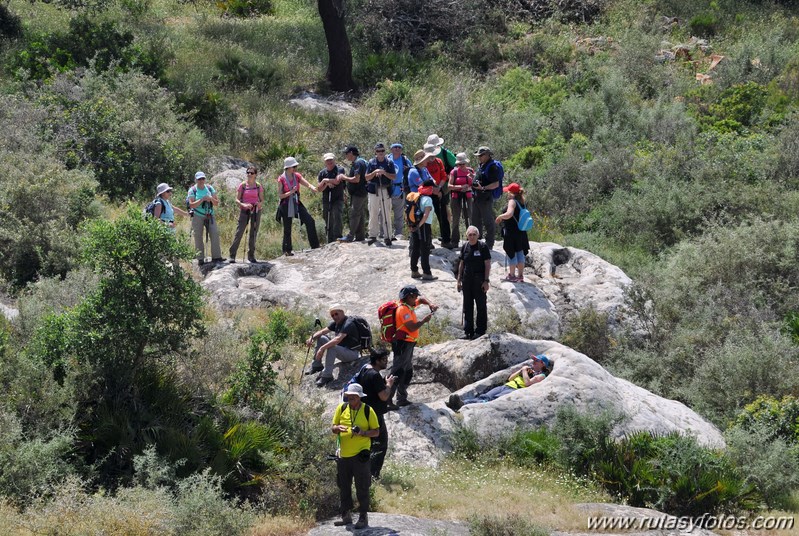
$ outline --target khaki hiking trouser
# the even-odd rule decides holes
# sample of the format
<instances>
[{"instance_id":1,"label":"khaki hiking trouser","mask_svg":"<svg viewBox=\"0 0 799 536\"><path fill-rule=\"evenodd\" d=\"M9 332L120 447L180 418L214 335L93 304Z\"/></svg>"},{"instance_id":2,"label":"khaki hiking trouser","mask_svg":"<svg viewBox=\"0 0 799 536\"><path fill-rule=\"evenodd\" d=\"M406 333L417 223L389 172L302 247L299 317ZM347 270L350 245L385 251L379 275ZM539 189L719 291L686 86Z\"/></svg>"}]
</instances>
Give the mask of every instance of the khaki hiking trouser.
<instances>
[{"instance_id":1,"label":"khaki hiking trouser","mask_svg":"<svg viewBox=\"0 0 799 536\"><path fill-rule=\"evenodd\" d=\"M377 238L381 232L384 238L394 238L390 228L391 224L391 204L390 193L387 188L378 186L376 194L368 194L369 230L368 234L370 238Z\"/></svg>"},{"instance_id":2,"label":"khaki hiking trouser","mask_svg":"<svg viewBox=\"0 0 799 536\"><path fill-rule=\"evenodd\" d=\"M191 222L197 261L204 262L205 256L206 226L208 231L208 236L210 243L210 253L212 259L221 259L222 257L218 229L213 215L208 218L195 214L192 218Z\"/></svg>"}]
</instances>

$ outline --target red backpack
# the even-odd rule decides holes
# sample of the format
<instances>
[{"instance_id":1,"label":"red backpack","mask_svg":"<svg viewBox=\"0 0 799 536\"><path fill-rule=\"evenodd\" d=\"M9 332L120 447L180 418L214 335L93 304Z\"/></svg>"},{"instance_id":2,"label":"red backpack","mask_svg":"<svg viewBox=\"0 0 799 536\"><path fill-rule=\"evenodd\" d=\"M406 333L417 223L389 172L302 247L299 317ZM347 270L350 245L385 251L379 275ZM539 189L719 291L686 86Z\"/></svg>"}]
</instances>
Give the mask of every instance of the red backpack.
<instances>
[{"instance_id":1,"label":"red backpack","mask_svg":"<svg viewBox=\"0 0 799 536\"><path fill-rule=\"evenodd\" d=\"M380 321L380 325L381 339L386 342L392 342L395 340L396 328L396 311L399 305L397 301L390 301L381 305L378 309L378 317Z\"/></svg>"}]
</instances>

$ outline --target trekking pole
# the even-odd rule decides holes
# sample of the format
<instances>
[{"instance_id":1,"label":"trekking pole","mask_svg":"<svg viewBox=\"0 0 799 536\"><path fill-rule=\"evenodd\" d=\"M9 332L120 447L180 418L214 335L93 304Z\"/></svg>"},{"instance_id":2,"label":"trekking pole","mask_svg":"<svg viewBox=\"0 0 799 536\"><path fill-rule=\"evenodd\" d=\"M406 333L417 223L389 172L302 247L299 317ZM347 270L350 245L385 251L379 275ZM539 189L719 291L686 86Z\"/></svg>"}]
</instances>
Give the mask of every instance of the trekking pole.
<instances>
[{"instance_id":1,"label":"trekking pole","mask_svg":"<svg viewBox=\"0 0 799 536\"><path fill-rule=\"evenodd\" d=\"M390 190L385 191L388 203L386 203L385 197L381 202L381 210L384 216L383 221L384 219L385 245L390 246L393 241L393 232L390 231L389 226L389 215L386 209L388 204L389 209L391 205L391 201Z\"/></svg>"},{"instance_id":2,"label":"trekking pole","mask_svg":"<svg viewBox=\"0 0 799 536\"><path fill-rule=\"evenodd\" d=\"M304 374L311 348L309 345L306 353L306 357L300 372L300 383ZM322 326L320 319L316 317L314 324L314 328L318 327L320 330ZM315 329L312 336L316 331Z\"/></svg>"},{"instance_id":3,"label":"trekking pole","mask_svg":"<svg viewBox=\"0 0 799 536\"><path fill-rule=\"evenodd\" d=\"M205 245L203 252L203 260L204 262L206 252L209 248L210 223L210 214L206 214L204 218L204 227L206 232Z\"/></svg>"},{"instance_id":4,"label":"trekking pole","mask_svg":"<svg viewBox=\"0 0 799 536\"><path fill-rule=\"evenodd\" d=\"M328 242L332 241L331 240L331 233L330 224L332 209L332 190L328 187L328 196L327 211L326 226L326 230ZM333 239L338 238L337 236Z\"/></svg>"}]
</instances>

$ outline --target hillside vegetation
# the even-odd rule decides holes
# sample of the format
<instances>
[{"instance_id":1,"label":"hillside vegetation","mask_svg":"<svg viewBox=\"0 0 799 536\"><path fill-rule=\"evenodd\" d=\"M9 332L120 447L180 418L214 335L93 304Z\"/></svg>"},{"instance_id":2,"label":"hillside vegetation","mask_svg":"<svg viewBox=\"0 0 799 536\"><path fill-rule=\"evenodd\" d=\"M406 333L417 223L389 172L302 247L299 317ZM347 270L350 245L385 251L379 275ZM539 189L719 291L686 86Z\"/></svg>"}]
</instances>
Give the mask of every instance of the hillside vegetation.
<instances>
[{"instance_id":1,"label":"hillside vegetation","mask_svg":"<svg viewBox=\"0 0 799 536\"><path fill-rule=\"evenodd\" d=\"M160 181L171 184L182 199L197 169L216 174L224 154L258 164L270 208L277 202L274 182L285 156L295 156L309 179L322 167L321 154L355 143L366 154L375 142L401 141L410 155L435 131L455 153L488 144L507 169L506 182L521 182L537 223L531 238L587 249L622 267L634 280L626 305L640 330L610 335L597 311L581 311L562 340L624 378L666 397L682 401L726 431L728 451L711 453L685 438L634 436L616 444L607 438L612 415L594 419L564 411L555 430L523 430L489 447L465 429L443 474L455 468L494 489L507 466L561 475L537 485L562 501L618 499L682 514L799 509L799 137L799 6L791 0L457 0L431 8L418 0L346 1L357 91L332 97L350 100L357 110L347 114L309 112L287 102L306 90L327 96L327 47L316 3L310 0L9 0L0 4L0 281L5 294L17 300L21 315L12 323L0 320L0 523L27 535L61 525L64 535L100 532L136 534L286 534L336 512L335 468L323 458L333 447L318 407L296 400L296 380L312 318L281 310L223 314L207 308L191 268L185 220L175 236L139 216ZM394 466L377 492L377 507L402 512L404 494L429 487L429 476ZM263 218L258 256L272 257L280 252L280 228L271 218ZM225 193L219 218L223 248L230 243L238 211ZM441 504L424 513L444 518L482 511L478 493L473 503ZM473 528L490 534L493 521L476 515ZM320 200L309 195L309 209L321 222ZM540 530L514 517L521 530Z\"/></svg>"}]
</instances>

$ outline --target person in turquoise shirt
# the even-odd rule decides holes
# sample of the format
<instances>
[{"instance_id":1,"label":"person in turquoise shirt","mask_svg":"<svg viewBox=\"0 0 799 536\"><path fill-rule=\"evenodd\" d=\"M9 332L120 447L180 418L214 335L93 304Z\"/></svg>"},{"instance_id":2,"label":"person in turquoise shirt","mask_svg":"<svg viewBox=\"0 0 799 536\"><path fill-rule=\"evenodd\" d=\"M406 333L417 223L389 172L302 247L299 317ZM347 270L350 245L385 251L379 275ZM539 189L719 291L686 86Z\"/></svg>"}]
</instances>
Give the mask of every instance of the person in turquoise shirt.
<instances>
[{"instance_id":1,"label":"person in turquoise shirt","mask_svg":"<svg viewBox=\"0 0 799 536\"><path fill-rule=\"evenodd\" d=\"M204 238L210 241L212 262L223 262L218 230L215 219L215 208L219 203L215 189L211 186L206 184L206 174L199 170L195 175L195 185L189 189L187 199L189 206L194 212L192 220L192 231L194 235L194 240L198 265L203 265L205 261L205 247Z\"/></svg>"},{"instance_id":2,"label":"person in turquoise shirt","mask_svg":"<svg viewBox=\"0 0 799 536\"><path fill-rule=\"evenodd\" d=\"M171 197L174 189L166 183L162 183L157 186L157 196L155 205L153 209L153 216L165 224L169 228L171 232L175 233L175 227L174 216L175 212L183 216L188 216L188 212L176 207L171 204Z\"/></svg>"}]
</instances>

